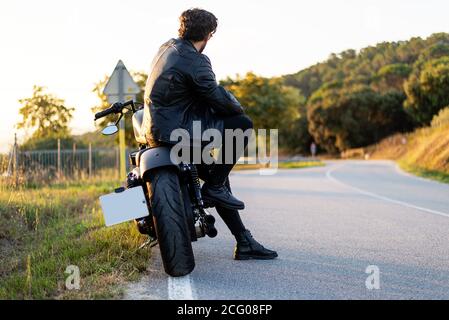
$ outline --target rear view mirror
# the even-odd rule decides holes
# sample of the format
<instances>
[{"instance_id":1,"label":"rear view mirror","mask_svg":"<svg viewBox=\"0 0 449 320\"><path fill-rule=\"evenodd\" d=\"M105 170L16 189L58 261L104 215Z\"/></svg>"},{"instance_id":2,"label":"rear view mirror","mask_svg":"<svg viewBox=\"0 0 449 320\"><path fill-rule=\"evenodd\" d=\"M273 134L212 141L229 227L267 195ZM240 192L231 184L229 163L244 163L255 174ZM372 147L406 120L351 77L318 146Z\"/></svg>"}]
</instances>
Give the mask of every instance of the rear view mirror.
<instances>
[{"instance_id":1,"label":"rear view mirror","mask_svg":"<svg viewBox=\"0 0 449 320\"><path fill-rule=\"evenodd\" d=\"M112 124L113 125L109 125L102 130L102 134L105 135L112 135L118 132L118 127L116 125Z\"/></svg>"}]
</instances>

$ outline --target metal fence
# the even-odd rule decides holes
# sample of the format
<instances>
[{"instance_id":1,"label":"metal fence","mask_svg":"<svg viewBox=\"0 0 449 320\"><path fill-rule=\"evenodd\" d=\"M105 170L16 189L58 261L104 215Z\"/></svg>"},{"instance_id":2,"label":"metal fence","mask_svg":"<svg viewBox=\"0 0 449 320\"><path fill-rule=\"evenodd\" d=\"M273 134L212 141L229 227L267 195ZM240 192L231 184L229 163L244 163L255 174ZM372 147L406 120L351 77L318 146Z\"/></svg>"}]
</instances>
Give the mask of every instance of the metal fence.
<instances>
[{"instance_id":1,"label":"metal fence","mask_svg":"<svg viewBox=\"0 0 449 320\"><path fill-rule=\"evenodd\" d=\"M20 150L16 144L8 155L0 155L0 182L7 181L11 181L15 185L23 183L25 184L46 183L71 180L75 180L97 178L118 179L120 166L119 147L103 148L96 148L91 145L86 149L77 149L75 145L70 149L44 150L32 151ZM280 157L278 162L291 161L318 161L317 159L300 157L288 157L286 160ZM129 159L129 150L126 151L126 164L127 172L130 168ZM249 163L250 158L240 158L239 164Z\"/></svg>"},{"instance_id":2,"label":"metal fence","mask_svg":"<svg viewBox=\"0 0 449 320\"><path fill-rule=\"evenodd\" d=\"M114 179L119 177L119 151L118 147L106 148L95 148L90 145L87 149L76 149L62 150L58 148L57 150L49 150L27 151L14 147L10 154L0 157L0 176L3 178L9 178L20 177L27 182L33 181L37 182L39 181L64 180L90 178L101 176L106 176Z\"/></svg>"}]
</instances>

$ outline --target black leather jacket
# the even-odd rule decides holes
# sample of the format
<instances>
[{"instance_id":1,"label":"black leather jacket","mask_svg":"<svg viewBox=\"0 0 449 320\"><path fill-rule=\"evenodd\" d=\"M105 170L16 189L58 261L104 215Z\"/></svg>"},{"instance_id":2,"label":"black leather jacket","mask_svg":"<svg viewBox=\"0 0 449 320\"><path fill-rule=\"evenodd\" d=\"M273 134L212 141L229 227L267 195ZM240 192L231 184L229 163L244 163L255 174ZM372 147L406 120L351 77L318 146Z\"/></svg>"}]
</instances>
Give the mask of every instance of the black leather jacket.
<instances>
[{"instance_id":1,"label":"black leather jacket","mask_svg":"<svg viewBox=\"0 0 449 320\"><path fill-rule=\"evenodd\" d=\"M161 46L153 61L146 85L144 97L145 101L144 122L147 140L151 145L158 141L170 142L170 135L173 130L179 128L186 129L192 138L192 129L193 121L201 121L202 132L210 128L214 128L223 131L223 117L244 113L243 108L233 95L218 85L208 57L198 52L191 42L183 39L172 39Z\"/></svg>"}]
</instances>

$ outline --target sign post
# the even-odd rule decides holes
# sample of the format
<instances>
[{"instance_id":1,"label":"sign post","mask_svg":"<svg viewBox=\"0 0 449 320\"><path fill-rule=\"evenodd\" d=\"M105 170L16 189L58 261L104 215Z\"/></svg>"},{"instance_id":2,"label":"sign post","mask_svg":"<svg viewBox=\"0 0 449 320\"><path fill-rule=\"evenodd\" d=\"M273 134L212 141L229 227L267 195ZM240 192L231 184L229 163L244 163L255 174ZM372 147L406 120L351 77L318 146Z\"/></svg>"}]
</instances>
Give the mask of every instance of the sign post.
<instances>
[{"instance_id":1,"label":"sign post","mask_svg":"<svg viewBox=\"0 0 449 320\"><path fill-rule=\"evenodd\" d=\"M130 74L121 60L119 60L104 89L103 92L107 97L108 102L112 104L116 102L124 102L128 100L135 100L136 95L140 93L140 87L135 83ZM124 118L122 118L119 124L119 139L120 161L120 179L124 180L126 177L126 155L125 132L125 125Z\"/></svg>"}]
</instances>

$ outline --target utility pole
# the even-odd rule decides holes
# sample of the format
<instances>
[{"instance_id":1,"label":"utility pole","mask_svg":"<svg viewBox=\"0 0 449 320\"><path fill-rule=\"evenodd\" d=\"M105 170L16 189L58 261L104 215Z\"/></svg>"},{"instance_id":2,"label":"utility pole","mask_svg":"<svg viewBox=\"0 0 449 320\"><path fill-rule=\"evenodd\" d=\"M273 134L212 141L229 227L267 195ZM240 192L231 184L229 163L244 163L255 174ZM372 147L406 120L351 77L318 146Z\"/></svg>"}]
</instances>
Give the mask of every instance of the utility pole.
<instances>
[{"instance_id":1,"label":"utility pole","mask_svg":"<svg viewBox=\"0 0 449 320\"><path fill-rule=\"evenodd\" d=\"M123 116L119 123L119 138L120 160L120 179L123 180L126 178L126 154L125 131L125 120ZM118 69L119 75L119 85L118 96L119 102L124 102L124 81L123 76L125 67L123 66Z\"/></svg>"}]
</instances>

